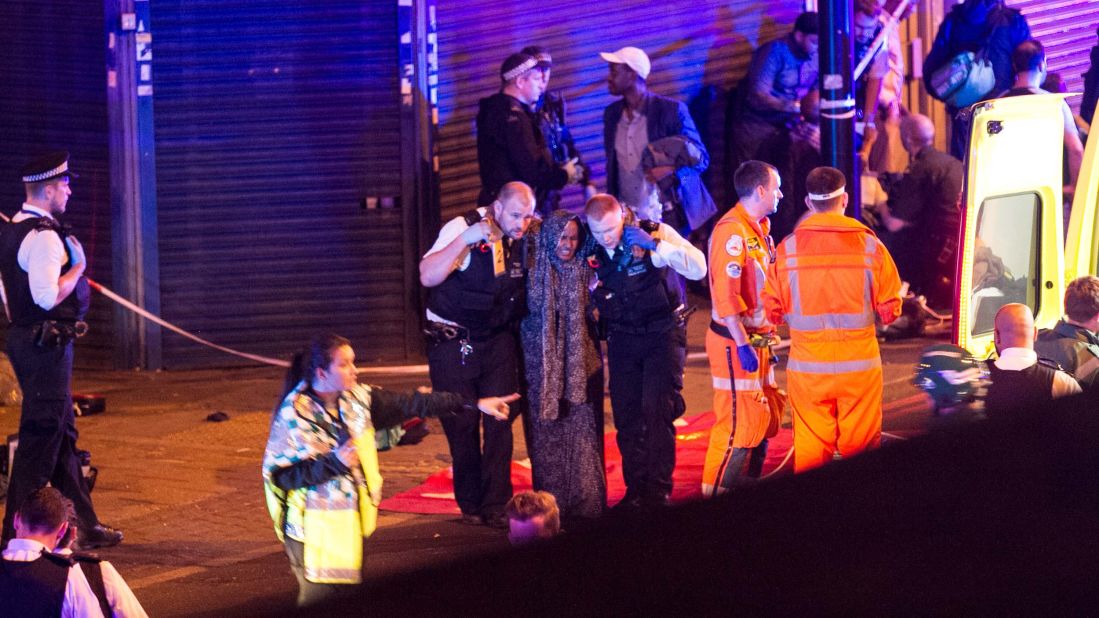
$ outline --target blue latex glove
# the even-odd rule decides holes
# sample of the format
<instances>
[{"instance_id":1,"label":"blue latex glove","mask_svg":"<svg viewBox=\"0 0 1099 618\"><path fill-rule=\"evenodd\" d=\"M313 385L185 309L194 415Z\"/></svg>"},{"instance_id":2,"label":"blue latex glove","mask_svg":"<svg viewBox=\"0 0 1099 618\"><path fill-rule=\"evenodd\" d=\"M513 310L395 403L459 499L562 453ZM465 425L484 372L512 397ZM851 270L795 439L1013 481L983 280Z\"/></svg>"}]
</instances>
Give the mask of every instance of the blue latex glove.
<instances>
[{"instance_id":1,"label":"blue latex glove","mask_svg":"<svg viewBox=\"0 0 1099 618\"><path fill-rule=\"evenodd\" d=\"M747 372L754 372L758 370L759 366L758 358L756 352L750 344L737 346L737 356L742 369Z\"/></svg>"},{"instance_id":2,"label":"blue latex glove","mask_svg":"<svg viewBox=\"0 0 1099 618\"><path fill-rule=\"evenodd\" d=\"M627 247L636 246L648 250L655 250L657 246L657 241L649 234L639 227L630 225L625 227L623 234L623 242Z\"/></svg>"}]
</instances>

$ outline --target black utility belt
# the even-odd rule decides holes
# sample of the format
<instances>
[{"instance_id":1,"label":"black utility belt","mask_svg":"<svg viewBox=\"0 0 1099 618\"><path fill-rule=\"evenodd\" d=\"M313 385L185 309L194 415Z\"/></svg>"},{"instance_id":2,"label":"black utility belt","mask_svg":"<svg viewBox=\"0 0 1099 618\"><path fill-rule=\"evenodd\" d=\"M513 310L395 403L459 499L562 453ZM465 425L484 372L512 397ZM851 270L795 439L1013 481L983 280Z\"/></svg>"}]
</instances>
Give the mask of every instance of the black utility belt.
<instances>
[{"instance_id":1,"label":"black utility belt","mask_svg":"<svg viewBox=\"0 0 1099 618\"><path fill-rule=\"evenodd\" d=\"M72 322L53 320L46 320L33 327L35 344L40 347L61 347L87 334L89 328L87 323L83 321Z\"/></svg>"},{"instance_id":2,"label":"black utility belt","mask_svg":"<svg viewBox=\"0 0 1099 618\"><path fill-rule=\"evenodd\" d=\"M422 332L430 343L441 343L453 340L481 342L486 341L499 334L510 330L506 326L487 331L472 331L466 327L460 325L429 321Z\"/></svg>"},{"instance_id":3,"label":"black utility belt","mask_svg":"<svg viewBox=\"0 0 1099 618\"><path fill-rule=\"evenodd\" d=\"M746 329L749 336L749 343L756 348L763 348L771 346L771 333L759 332ZM727 327L717 321L711 320L709 329L716 334L726 339L732 340L733 338Z\"/></svg>"}]
</instances>

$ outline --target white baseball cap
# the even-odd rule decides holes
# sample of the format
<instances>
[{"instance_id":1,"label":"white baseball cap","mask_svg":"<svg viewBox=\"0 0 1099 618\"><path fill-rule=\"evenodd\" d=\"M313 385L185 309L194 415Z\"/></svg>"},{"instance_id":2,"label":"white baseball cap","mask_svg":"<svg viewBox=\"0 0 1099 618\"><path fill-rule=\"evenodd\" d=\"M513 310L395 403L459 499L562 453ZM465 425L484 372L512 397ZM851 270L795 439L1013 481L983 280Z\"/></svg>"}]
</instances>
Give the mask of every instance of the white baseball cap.
<instances>
[{"instance_id":1,"label":"white baseball cap","mask_svg":"<svg viewBox=\"0 0 1099 618\"><path fill-rule=\"evenodd\" d=\"M631 68L641 79L646 79L651 69L651 64L649 59L645 52L638 48L628 46L620 49L612 53L602 52L599 54L606 62L618 64L624 64Z\"/></svg>"}]
</instances>

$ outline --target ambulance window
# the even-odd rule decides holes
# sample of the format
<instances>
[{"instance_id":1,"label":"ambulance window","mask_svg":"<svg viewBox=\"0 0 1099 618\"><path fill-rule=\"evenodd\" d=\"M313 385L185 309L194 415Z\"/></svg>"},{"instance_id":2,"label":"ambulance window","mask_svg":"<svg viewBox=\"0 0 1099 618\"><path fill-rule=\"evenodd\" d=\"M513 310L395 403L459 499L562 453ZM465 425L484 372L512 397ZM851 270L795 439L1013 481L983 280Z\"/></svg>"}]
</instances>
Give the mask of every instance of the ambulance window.
<instances>
[{"instance_id":1,"label":"ambulance window","mask_svg":"<svg viewBox=\"0 0 1099 618\"><path fill-rule=\"evenodd\" d=\"M987 198L982 204L977 216L977 233L974 253L970 309L971 334L977 336L992 332L995 315L999 308L1008 303L1024 303L1037 313L1038 255L1040 199L1036 193Z\"/></svg>"}]
</instances>

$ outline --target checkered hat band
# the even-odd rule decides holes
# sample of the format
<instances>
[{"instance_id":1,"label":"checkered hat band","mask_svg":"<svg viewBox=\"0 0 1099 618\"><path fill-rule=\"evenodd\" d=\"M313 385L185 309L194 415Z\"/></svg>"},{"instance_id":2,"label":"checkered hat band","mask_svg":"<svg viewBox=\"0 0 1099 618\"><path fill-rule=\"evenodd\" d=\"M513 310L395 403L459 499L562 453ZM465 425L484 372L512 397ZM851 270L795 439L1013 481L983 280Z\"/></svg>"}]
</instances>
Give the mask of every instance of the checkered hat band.
<instances>
[{"instance_id":1,"label":"checkered hat band","mask_svg":"<svg viewBox=\"0 0 1099 618\"><path fill-rule=\"evenodd\" d=\"M537 65L538 60L532 57L502 75L502 78L505 82L510 81L520 76L533 68Z\"/></svg>"},{"instance_id":2,"label":"checkered hat band","mask_svg":"<svg viewBox=\"0 0 1099 618\"><path fill-rule=\"evenodd\" d=\"M48 171L37 174L22 177L22 181L26 183L37 182L56 176L68 171L68 162L66 161L59 166Z\"/></svg>"}]
</instances>

